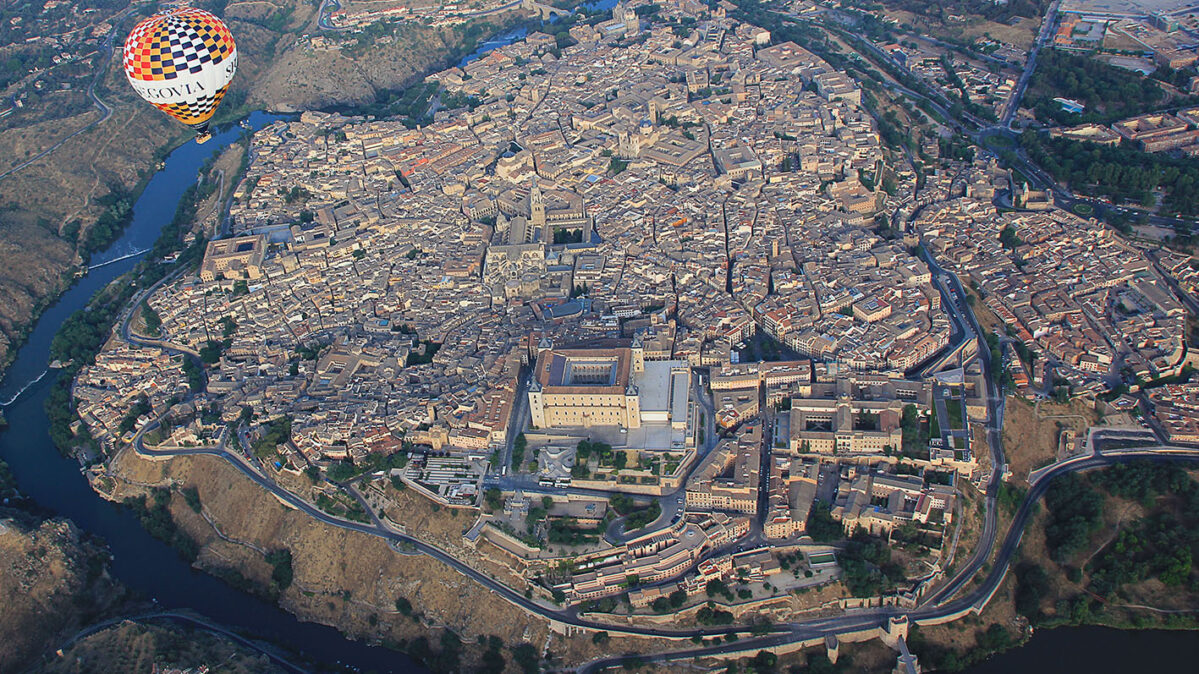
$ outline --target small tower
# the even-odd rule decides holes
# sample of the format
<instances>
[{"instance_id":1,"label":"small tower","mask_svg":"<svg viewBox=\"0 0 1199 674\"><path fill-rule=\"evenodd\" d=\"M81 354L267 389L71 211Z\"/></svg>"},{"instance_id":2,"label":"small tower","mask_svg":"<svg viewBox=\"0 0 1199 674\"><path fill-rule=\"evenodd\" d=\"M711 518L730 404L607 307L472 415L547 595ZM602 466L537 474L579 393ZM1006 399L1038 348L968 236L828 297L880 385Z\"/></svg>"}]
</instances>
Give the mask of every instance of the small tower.
<instances>
[{"instance_id":1,"label":"small tower","mask_svg":"<svg viewBox=\"0 0 1199 674\"><path fill-rule=\"evenodd\" d=\"M534 375L527 395L528 399L531 417L531 423L534 428L544 428L546 425L543 401L543 393L539 382Z\"/></svg>"},{"instance_id":2,"label":"small tower","mask_svg":"<svg viewBox=\"0 0 1199 674\"><path fill-rule=\"evenodd\" d=\"M626 386L625 397L626 420L625 427L632 429L641 427L640 418L640 407L639 390L636 385L631 383Z\"/></svg>"},{"instance_id":3,"label":"small tower","mask_svg":"<svg viewBox=\"0 0 1199 674\"><path fill-rule=\"evenodd\" d=\"M530 219L534 228L544 228L546 221L546 211L543 194L535 177L530 193Z\"/></svg>"}]
</instances>

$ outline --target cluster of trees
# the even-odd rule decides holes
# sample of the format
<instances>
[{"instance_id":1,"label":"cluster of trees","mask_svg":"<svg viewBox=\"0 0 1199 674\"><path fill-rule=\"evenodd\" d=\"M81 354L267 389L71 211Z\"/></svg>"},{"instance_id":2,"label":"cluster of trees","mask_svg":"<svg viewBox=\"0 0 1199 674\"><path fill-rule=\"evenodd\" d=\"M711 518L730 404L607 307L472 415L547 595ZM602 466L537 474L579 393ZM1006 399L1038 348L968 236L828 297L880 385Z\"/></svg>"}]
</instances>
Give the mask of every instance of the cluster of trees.
<instances>
[{"instance_id":1,"label":"cluster of trees","mask_svg":"<svg viewBox=\"0 0 1199 674\"><path fill-rule=\"evenodd\" d=\"M290 189L281 185L277 191L279 195L283 197L286 203L290 204L296 201L308 201L312 196L311 192L307 189L298 185L293 185Z\"/></svg>"},{"instance_id":2,"label":"cluster of trees","mask_svg":"<svg viewBox=\"0 0 1199 674\"><path fill-rule=\"evenodd\" d=\"M130 284L114 284L99 292L89 306L74 313L66 319L52 340L50 348L50 357L64 362L72 360L81 364L91 364L111 332L111 328L123 305L132 295L135 289Z\"/></svg>"},{"instance_id":3,"label":"cluster of trees","mask_svg":"<svg viewBox=\"0 0 1199 674\"><path fill-rule=\"evenodd\" d=\"M440 672L460 671L462 664L462 643L457 634L447 628L442 631L438 641L438 648L434 649L426 636L420 636L407 643L406 650L408 655L428 666L431 671ZM487 671L502 671L503 657L499 657L500 670L493 669L496 665L495 657L499 655L498 650L499 646L492 648L489 644L488 653L495 652L488 660ZM502 642L493 636L501 647Z\"/></svg>"},{"instance_id":4,"label":"cluster of trees","mask_svg":"<svg viewBox=\"0 0 1199 674\"><path fill-rule=\"evenodd\" d=\"M232 338L226 338L222 340L207 340L205 344L200 348L199 353L200 360L206 364L214 364L218 362L224 351L232 345Z\"/></svg>"},{"instance_id":5,"label":"cluster of trees","mask_svg":"<svg viewBox=\"0 0 1199 674\"><path fill-rule=\"evenodd\" d=\"M626 531L631 531L642 528L654 521L661 515L661 507L659 502L655 500L646 508L635 511L628 515L626 522Z\"/></svg>"},{"instance_id":6,"label":"cluster of trees","mask_svg":"<svg viewBox=\"0 0 1199 674\"><path fill-rule=\"evenodd\" d=\"M1165 93L1156 81L1133 72L1115 67L1086 55L1057 50L1047 50L1040 54L1028 91L1027 102L1035 111L1038 118L1068 125L1093 122L1105 123L1143 113L1152 109L1162 102ZM1069 113L1053 100L1056 96L1077 100L1085 104L1087 109L1082 113Z\"/></svg>"},{"instance_id":7,"label":"cluster of trees","mask_svg":"<svg viewBox=\"0 0 1199 674\"><path fill-rule=\"evenodd\" d=\"M1191 78L1199 75L1199 71L1193 66L1179 69L1173 69L1165 65L1160 65L1151 73L1150 77L1159 81L1167 83L1180 89L1187 89Z\"/></svg>"},{"instance_id":8,"label":"cluster of trees","mask_svg":"<svg viewBox=\"0 0 1199 674\"><path fill-rule=\"evenodd\" d=\"M917 656L923 668L929 671L963 671L984 660L994 653L1009 649L1016 644L1015 638L1003 625L996 623L985 629L975 630L975 647L962 651L930 642L918 626L914 626L909 632L907 643L911 652Z\"/></svg>"},{"instance_id":9,"label":"cluster of trees","mask_svg":"<svg viewBox=\"0 0 1199 674\"><path fill-rule=\"evenodd\" d=\"M940 0L892 0L885 5L869 0L854 0L851 5L865 11L878 11L886 9L897 9L912 13L931 21L942 23L950 21L951 15L959 17L964 14L975 15L995 22L1008 23L1015 17L1035 18L1043 15L1049 4L1049 0L1009 0L1003 3L997 3L992 0L958 0L952 3L945 3Z\"/></svg>"},{"instance_id":10,"label":"cluster of trees","mask_svg":"<svg viewBox=\"0 0 1199 674\"><path fill-rule=\"evenodd\" d=\"M1185 471L1178 466L1173 464L1161 465L1142 460L1112 466L1096 474L1091 478L1095 485L1115 496L1138 501L1148 508L1156 497L1172 493L1190 498L1194 498L1196 492L1194 483Z\"/></svg>"},{"instance_id":11,"label":"cluster of trees","mask_svg":"<svg viewBox=\"0 0 1199 674\"><path fill-rule=\"evenodd\" d=\"M462 94L461 92L447 92L442 93L440 98L442 105L446 108L451 110L465 108L472 110L482 105L482 101L475 96Z\"/></svg>"},{"instance_id":12,"label":"cluster of trees","mask_svg":"<svg viewBox=\"0 0 1199 674\"><path fill-rule=\"evenodd\" d=\"M929 428L920 418L917 407L913 404L906 404L903 409L901 419L902 443L901 451L905 455L927 455L929 438Z\"/></svg>"},{"instance_id":13,"label":"cluster of trees","mask_svg":"<svg viewBox=\"0 0 1199 674\"><path fill-rule=\"evenodd\" d=\"M713 598L718 596L722 596L728 601L733 601L734 597L733 593L726 583L719 579L714 579L707 582L705 589L707 596Z\"/></svg>"},{"instance_id":14,"label":"cluster of trees","mask_svg":"<svg viewBox=\"0 0 1199 674\"><path fill-rule=\"evenodd\" d=\"M1068 183L1075 192L1092 196L1106 197L1114 201L1129 201L1148 206L1155 203L1154 190L1161 189L1166 193L1162 206L1165 210L1186 215L1199 215L1199 162L1188 158L1176 158L1157 153L1145 153L1127 145L1107 146L1058 138L1043 137L1027 130L1020 138L1031 159L1059 181Z\"/></svg>"},{"instance_id":15,"label":"cluster of trees","mask_svg":"<svg viewBox=\"0 0 1199 674\"><path fill-rule=\"evenodd\" d=\"M734 623L734 615L730 612L715 608L710 604L700 609L696 614L696 618L699 623L705 625L728 625Z\"/></svg>"},{"instance_id":16,"label":"cluster of trees","mask_svg":"<svg viewBox=\"0 0 1199 674\"><path fill-rule=\"evenodd\" d=\"M651 603L651 609L657 613L664 614L680 608L685 604L688 596L686 591L680 588L676 590L666 597L660 597Z\"/></svg>"},{"instance_id":17,"label":"cluster of trees","mask_svg":"<svg viewBox=\"0 0 1199 674\"><path fill-rule=\"evenodd\" d=\"M990 372L992 377L996 378L997 382L1002 389L1009 389L1015 384L1011 374L1004 365L1002 346L999 339L999 335L995 332L986 332L985 337L990 355ZM935 420L936 416L934 413L933 417Z\"/></svg>"},{"instance_id":18,"label":"cluster of trees","mask_svg":"<svg viewBox=\"0 0 1199 674\"><path fill-rule=\"evenodd\" d=\"M1199 578L1193 574L1193 551L1199 540L1199 485L1178 465L1162 465L1142 461L1114 466L1092 477L1095 485L1118 497L1136 500L1148 509L1160 504L1155 512L1123 528L1115 539L1093 558L1089 565L1091 591L1102 596L1110 596L1125 585L1155 578L1170 587L1184 586L1193 591L1199 589Z\"/></svg>"},{"instance_id":19,"label":"cluster of trees","mask_svg":"<svg viewBox=\"0 0 1199 674\"><path fill-rule=\"evenodd\" d=\"M891 548L886 540L859 531L848 540L839 560L844 572L844 578L847 589L856 597L866 597L877 596L891 590L906 578L901 566L891 560Z\"/></svg>"},{"instance_id":20,"label":"cluster of trees","mask_svg":"<svg viewBox=\"0 0 1199 674\"><path fill-rule=\"evenodd\" d=\"M1192 555L1199 538L1199 487L1180 466L1142 461L1114 466L1084 478L1072 475L1055 481L1045 496L1049 514L1046 526L1046 542L1050 557L1062 565L1067 578L1074 583L1084 583L1084 570L1089 573L1085 592L1057 598L1054 615L1046 616L1041 606L1054 595L1050 576L1043 565L1031 560L1016 566L1015 609L1036 624L1086 623L1094 620L1096 611L1103 611L1102 599L1120 595L1124 586L1154 579L1169 587L1199 591L1199 577L1194 572ZM1139 501L1150 514L1123 525L1117 536L1092 555L1086 554L1102 522L1104 497L1099 489L1117 497ZM1069 563L1080 556L1089 557L1084 568Z\"/></svg>"},{"instance_id":21,"label":"cluster of trees","mask_svg":"<svg viewBox=\"0 0 1199 674\"><path fill-rule=\"evenodd\" d=\"M355 114L370 114L382 117L397 117L407 128L414 128L429 121L430 102L439 89L436 82L418 83L402 90L381 90L377 92L375 102L363 108L357 106ZM459 94L447 94L442 95L442 103L449 109L468 107L472 110L481 103L476 97ZM367 29L368 31L378 26L386 26L387 22L378 22Z\"/></svg>"},{"instance_id":22,"label":"cluster of trees","mask_svg":"<svg viewBox=\"0 0 1199 674\"><path fill-rule=\"evenodd\" d=\"M121 233L132 218L132 209L134 202L132 195L122 187L114 186L107 195L97 200L98 204L105 209L94 224L88 230L81 251L85 256L105 248L119 237ZM64 229L64 235L69 230Z\"/></svg>"},{"instance_id":23,"label":"cluster of trees","mask_svg":"<svg viewBox=\"0 0 1199 674\"><path fill-rule=\"evenodd\" d=\"M627 516L625 530L630 531L641 528L657 519L661 514L661 507L658 501L652 501L648 506L638 507L635 501L629 496L625 494L614 494L609 499L609 507L620 516Z\"/></svg>"},{"instance_id":24,"label":"cluster of trees","mask_svg":"<svg viewBox=\"0 0 1199 674\"><path fill-rule=\"evenodd\" d=\"M526 437L522 431L515 439L511 459L511 465L514 470L518 470L524 461L524 457L526 453L528 444Z\"/></svg>"},{"instance_id":25,"label":"cluster of trees","mask_svg":"<svg viewBox=\"0 0 1199 674\"><path fill-rule=\"evenodd\" d=\"M845 535L841 523L832 518L830 506L822 501L813 502L806 525L806 532L817 542L830 542L840 540Z\"/></svg>"},{"instance_id":26,"label":"cluster of trees","mask_svg":"<svg viewBox=\"0 0 1199 674\"><path fill-rule=\"evenodd\" d=\"M1116 539L1101 552L1090 564L1090 586L1093 592L1102 596L1111 596L1123 585L1155 578L1171 588L1190 584L1190 589L1199 589L1199 583L1192 582L1192 547L1199 542L1199 526L1193 521L1188 525L1178 520L1173 513L1159 512L1120 531Z\"/></svg>"},{"instance_id":27,"label":"cluster of trees","mask_svg":"<svg viewBox=\"0 0 1199 674\"><path fill-rule=\"evenodd\" d=\"M282 548L265 554L265 559L272 567L272 587L279 592L285 590L291 585L294 575L292 564L292 554L288 548Z\"/></svg>"},{"instance_id":28,"label":"cluster of trees","mask_svg":"<svg viewBox=\"0 0 1199 674\"><path fill-rule=\"evenodd\" d=\"M162 321L160 316L144 299L140 306L142 319L148 336L155 337L160 336Z\"/></svg>"},{"instance_id":29,"label":"cluster of trees","mask_svg":"<svg viewBox=\"0 0 1199 674\"><path fill-rule=\"evenodd\" d=\"M204 386L204 377L202 368L198 365L189 357L183 355L182 364L183 372L188 381L189 390L194 393L202 390Z\"/></svg>"},{"instance_id":30,"label":"cluster of trees","mask_svg":"<svg viewBox=\"0 0 1199 674\"><path fill-rule=\"evenodd\" d=\"M16 507L23 499L19 491L15 477L6 463L0 460L0 502L5 502Z\"/></svg>"},{"instance_id":31,"label":"cluster of trees","mask_svg":"<svg viewBox=\"0 0 1199 674\"><path fill-rule=\"evenodd\" d=\"M1060 563L1066 561L1082 550L1101 523L1102 513L1102 497L1079 476L1071 474L1055 480L1045 495L1045 501L1049 514L1045 529L1046 545L1051 559Z\"/></svg>"},{"instance_id":32,"label":"cluster of trees","mask_svg":"<svg viewBox=\"0 0 1199 674\"><path fill-rule=\"evenodd\" d=\"M230 314L221 318L218 323L221 328L223 338L230 338L235 334L238 326L236 322Z\"/></svg>"},{"instance_id":33,"label":"cluster of trees","mask_svg":"<svg viewBox=\"0 0 1199 674\"><path fill-rule=\"evenodd\" d=\"M150 500L144 495L127 497L122 504L131 509L139 519L143 527L153 536L169 544L185 559L190 562L194 561L199 553L199 547L195 540L178 528L170 512L171 490L159 487L152 490Z\"/></svg>"},{"instance_id":34,"label":"cluster of trees","mask_svg":"<svg viewBox=\"0 0 1199 674\"><path fill-rule=\"evenodd\" d=\"M581 527L574 518L562 518L550 520L548 530L548 542L574 546L598 543L600 531L599 526L589 527Z\"/></svg>"},{"instance_id":35,"label":"cluster of trees","mask_svg":"<svg viewBox=\"0 0 1199 674\"><path fill-rule=\"evenodd\" d=\"M290 440L293 418L288 415L284 415L271 421L266 425L260 438L254 442L252 449L253 454L261 459L268 459L274 457L278 446Z\"/></svg>"},{"instance_id":36,"label":"cluster of trees","mask_svg":"<svg viewBox=\"0 0 1199 674\"><path fill-rule=\"evenodd\" d=\"M1024 244L1024 242L1018 235L1014 226L1009 224L1002 229L999 236L999 240L1002 246L1010 251Z\"/></svg>"},{"instance_id":37,"label":"cluster of trees","mask_svg":"<svg viewBox=\"0 0 1199 674\"><path fill-rule=\"evenodd\" d=\"M553 233L553 244L558 245L576 243L582 242L583 233L582 229L555 229Z\"/></svg>"},{"instance_id":38,"label":"cluster of trees","mask_svg":"<svg viewBox=\"0 0 1199 674\"><path fill-rule=\"evenodd\" d=\"M365 511L357 501L343 496L336 499L322 492L317 494L316 503L318 508L331 515L362 523L368 523L369 519Z\"/></svg>"},{"instance_id":39,"label":"cluster of trees","mask_svg":"<svg viewBox=\"0 0 1199 674\"><path fill-rule=\"evenodd\" d=\"M150 413L152 409L148 399L144 394L138 396L135 403L126 413L119 426L120 433L124 434L134 429L137 419L141 416Z\"/></svg>"},{"instance_id":40,"label":"cluster of trees","mask_svg":"<svg viewBox=\"0 0 1199 674\"><path fill-rule=\"evenodd\" d=\"M327 470L328 479L335 482L343 482L366 473L402 468L407 465L409 458L407 451L402 450L387 455L376 453L368 454L361 462L355 463L344 461L334 462Z\"/></svg>"}]
</instances>

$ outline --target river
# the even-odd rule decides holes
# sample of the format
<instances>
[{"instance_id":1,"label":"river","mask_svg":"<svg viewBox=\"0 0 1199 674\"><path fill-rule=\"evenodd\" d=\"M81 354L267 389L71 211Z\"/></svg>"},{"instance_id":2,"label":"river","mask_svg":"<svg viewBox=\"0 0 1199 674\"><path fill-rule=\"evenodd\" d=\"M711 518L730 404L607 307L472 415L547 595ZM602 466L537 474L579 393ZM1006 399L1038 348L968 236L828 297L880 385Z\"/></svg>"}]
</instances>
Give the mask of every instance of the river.
<instances>
[{"instance_id":1,"label":"river","mask_svg":"<svg viewBox=\"0 0 1199 674\"><path fill-rule=\"evenodd\" d=\"M1138 630L1127 631L1095 626L1082 626L1037 631L1027 643L1015 649L997 655L970 669L971 674L1007 674L1011 672L1026 674L1069 672L1086 672L1090 674L1112 674L1142 671L1173 672L1193 671L1199 661L1199 635L1192 631Z\"/></svg>"},{"instance_id":2,"label":"river","mask_svg":"<svg viewBox=\"0 0 1199 674\"><path fill-rule=\"evenodd\" d=\"M173 218L178 201L208 157L237 140L243 130L232 125L218 130L204 146L189 141L172 152L135 204L132 222L118 240L91 260L92 269L42 314L0 386L0 404L11 426L0 432L0 458L9 464L22 492L40 505L74 521L80 528L105 540L113 554L112 574L127 587L155 600L163 609L189 609L239 632L280 645L313 660L379 671L423 671L403 654L346 639L333 628L303 622L279 608L194 569L165 544L149 536L134 515L100 498L81 475L77 462L61 456L49 439L43 403L58 373L47 369L50 341L68 315L85 306L96 291L128 271L155 242L162 227ZM1149 652L1158 669L1187 670L1199 656L1199 641L1193 632L1125 632L1096 628L1065 628L1038 633L1028 644L990 659L973 670L981 674L1002 672L1121 671L1144 665ZM487 52L525 37L525 28L514 29L488 41L463 60L463 65ZM256 131L279 118L256 112L247 121ZM609 9L615 0L601 0L587 6Z\"/></svg>"},{"instance_id":3,"label":"river","mask_svg":"<svg viewBox=\"0 0 1199 674\"><path fill-rule=\"evenodd\" d=\"M0 386L0 399L10 427L0 433L0 457L11 467L21 491L45 508L74 521L81 529L104 539L113 555L111 572L125 586L156 601L163 609L190 609L233 630L268 641L321 663L341 663L365 670L388 671L424 671L403 654L346 639L333 628L302 622L282 609L236 589L207 574L194 569L169 546L151 537L133 514L102 499L87 484L76 461L62 456L50 441L43 403L59 372L47 369L50 340L66 318L85 306L96 291L131 269L158 237L162 227L172 219L181 195L196 180L198 171L208 157L237 140L244 130L233 125L220 130L204 146L189 141L172 152L135 204L131 224L109 249L93 257L91 270L43 313ZM279 117L256 112L247 119L253 130L261 129Z\"/></svg>"}]
</instances>

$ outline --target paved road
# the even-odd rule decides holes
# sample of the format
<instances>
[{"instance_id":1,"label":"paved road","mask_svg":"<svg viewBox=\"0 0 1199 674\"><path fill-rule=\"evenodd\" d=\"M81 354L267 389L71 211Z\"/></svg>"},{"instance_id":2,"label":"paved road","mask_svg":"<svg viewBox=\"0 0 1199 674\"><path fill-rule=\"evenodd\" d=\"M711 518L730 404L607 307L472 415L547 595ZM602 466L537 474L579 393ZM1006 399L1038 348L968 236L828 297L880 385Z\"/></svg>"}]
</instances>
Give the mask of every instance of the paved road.
<instances>
[{"instance_id":1,"label":"paved road","mask_svg":"<svg viewBox=\"0 0 1199 674\"><path fill-rule=\"evenodd\" d=\"M1166 455L1145 450L1130 450L1122 455L1106 455L1059 467L1030 489L1014 517L990 571L978 588L959 598L950 600L951 593L940 598L933 596L926 597L920 606L911 610L889 607L848 611L843 615L781 625L786 632L741 640L732 643L667 652L644 656L643 661L658 663L704 657L745 650L766 649L796 642L885 625L892 617L905 618L915 622L932 620L973 608L980 610L1002 582L1037 504L1054 478L1074 472L1099 468L1117 463L1143 458L1162 461L1199 462L1199 450L1187 450L1190 454ZM625 656L611 656L592 661L576 670L583 674L621 666Z\"/></svg>"},{"instance_id":2,"label":"paved road","mask_svg":"<svg viewBox=\"0 0 1199 674\"><path fill-rule=\"evenodd\" d=\"M1032 506L1043 494L1051 480L1058 475L1140 458L1199 462L1199 450L1166 447L1158 449L1131 449L1064 463L1041 477L1030 491L1016 516L986 581L968 595L949 601L973 576L990 554L994 544L994 523L990 517L983 534L984 543L959 574L941 590L925 599L918 609L906 611L893 607L845 612L843 615L776 626L778 633L739 642L741 647L752 644L764 647L881 624L891 617L905 615L915 619L927 619L952 614L986 599L1001 580L1025 526ZM737 627L713 629L676 629L614 626L579 617L574 608L562 608L543 601L526 598L506 585L462 562L443 550L413 537L389 530L376 521L370 524L350 521L327 514L311 503L284 489L255 469L244 459L221 446L200 448L150 449L144 445L143 434L158 425L152 422L138 432L132 445L139 454L154 457L209 455L223 458L246 476L286 504L323 523L405 544L414 550L448 565L512 603L540 616L578 627L597 629L620 629L641 635L672 637L710 636L745 630ZM724 652L725 646L676 652L655 657L669 659ZM994 495L988 490L988 500ZM994 513L994 505L987 512Z\"/></svg>"},{"instance_id":3,"label":"paved road","mask_svg":"<svg viewBox=\"0 0 1199 674\"><path fill-rule=\"evenodd\" d=\"M1036 59L1040 48L1044 45L1045 41L1053 32L1057 10L1061 0L1056 0L1049 7L1044 18L1038 35L1030 50L1024 69L1003 116L1000 121L1000 125L1006 128L1010 128L1012 119L1018 110L1020 101L1025 91L1036 66Z\"/></svg>"},{"instance_id":4,"label":"paved road","mask_svg":"<svg viewBox=\"0 0 1199 674\"><path fill-rule=\"evenodd\" d=\"M346 30L346 28L334 26L331 21L331 14L339 10L341 7L339 0L323 0L318 11L318 28L327 31L335 31Z\"/></svg>"},{"instance_id":5,"label":"paved road","mask_svg":"<svg viewBox=\"0 0 1199 674\"><path fill-rule=\"evenodd\" d=\"M65 651L76 642L125 622L141 623L162 621L167 622L181 622L225 637L247 648L264 655L288 671L305 674L308 670L293 663L272 650L265 648L261 645L206 619L201 616L182 611L161 611L114 618L97 623L81 630L61 644L58 650Z\"/></svg>"},{"instance_id":6,"label":"paved road","mask_svg":"<svg viewBox=\"0 0 1199 674\"><path fill-rule=\"evenodd\" d=\"M113 46L121 19L135 8L130 7L113 16L111 20L114 26L98 49L104 54L86 93L93 104L101 113L101 117L65 137L30 159L0 174L1 180L31 165L51 154L68 141L91 129L95 126L106 121L111 117L112 109L99 98L95 92L96 85L102 80L107 71L112 58Z\"/></svg>"},{"instance_id":7,"label":"paved road","mask_svg":"<svg viewBox=\"0 0 1199 674\"><path fill-rule=\"evenodd\" d=\"M223 458L244 475L287 505L325 524L409 545L417 551L449 566L478 582L493 593L535 614L577 627L601 629L614 629L610 625L578 617L575 608L564 608L536 599L529 599L504 584L460 561L442 549L416 538L390 530L380 523L367 524L348 520L328 514L310 502L281 487L250 465L245 458L221 446L189 448L153 449L146 447L143 441L143 434L159 425L154 421L145 425L134 438L133 447L137 453L150 457L196 456L205 455ZM643 636L688 637L709 631L694 629L637 628L620 628ZM713 635L737 631L735 626L712 631Z\"/></svg>"}]
</instances>

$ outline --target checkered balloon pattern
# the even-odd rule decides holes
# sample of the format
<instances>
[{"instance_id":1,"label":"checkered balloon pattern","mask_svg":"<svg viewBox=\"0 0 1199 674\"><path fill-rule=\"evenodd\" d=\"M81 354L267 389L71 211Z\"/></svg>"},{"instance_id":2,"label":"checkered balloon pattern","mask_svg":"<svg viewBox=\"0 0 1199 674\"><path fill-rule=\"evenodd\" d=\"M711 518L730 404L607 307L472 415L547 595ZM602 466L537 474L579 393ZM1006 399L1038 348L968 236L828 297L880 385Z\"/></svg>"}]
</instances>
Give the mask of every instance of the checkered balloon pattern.
<instances>
[{"instance_id":1,"label":"checkered balloon pattern","mask_svg":"<svg viewBox=\"0 0 1199 674\"><path fill-rule=\"evenodd\" d=\"M123 53L123 62L128 79L140 95L161 110L187 124L202 125L210 118L226 92L236 66L236 45L228 27L217 17L206 11L185 7L150 16L136 25L125 42Z\"/></svg>"}]
</instances>

